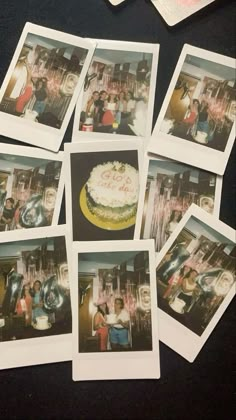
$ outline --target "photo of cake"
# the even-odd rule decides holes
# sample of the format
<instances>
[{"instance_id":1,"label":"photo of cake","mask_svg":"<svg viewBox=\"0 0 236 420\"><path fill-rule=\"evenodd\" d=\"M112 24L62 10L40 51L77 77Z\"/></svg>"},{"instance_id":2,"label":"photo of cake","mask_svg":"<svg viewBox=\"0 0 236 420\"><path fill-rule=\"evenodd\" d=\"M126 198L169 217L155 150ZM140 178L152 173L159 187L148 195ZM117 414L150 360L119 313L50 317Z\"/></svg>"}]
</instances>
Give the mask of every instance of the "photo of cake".
<instances>
[{"instance_id":1,"label":"photo of cake","mask_svg":"<svg viewBox=\"0 0 236 420\"><path fill-rule=\"evenodd\" d=\"M132 166L126 163L115 161L109 161L95 166L92 170L84 188L84 192L86 197L86 204L88 211L100 221L108 224L109 229L109 223L116 224L124 224L124 228L128 226L125 225L126 221L131 225L135 223L135 219L137 208L139 189L139 180L138 171ZM95 219L93 223L97 224Z\"/></svg>"}]
</instances>

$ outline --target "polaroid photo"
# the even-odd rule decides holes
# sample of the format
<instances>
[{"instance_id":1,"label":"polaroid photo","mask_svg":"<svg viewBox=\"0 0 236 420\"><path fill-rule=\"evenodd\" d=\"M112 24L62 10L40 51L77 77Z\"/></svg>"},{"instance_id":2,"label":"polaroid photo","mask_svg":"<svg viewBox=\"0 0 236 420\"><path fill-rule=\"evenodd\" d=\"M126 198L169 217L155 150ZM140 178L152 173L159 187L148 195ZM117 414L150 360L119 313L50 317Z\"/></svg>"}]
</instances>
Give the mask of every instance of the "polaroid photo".
<instances>
[{"instance_id":1,"label":"polaroid photo","mask_svg":"<svg viewBox=\"0 0 236 420\"><path fill-rule=\"evenodd\" d=\"M72 360L72 320L70 290L70 275L67 256L68 250L68 238L66 225L51 227L45 227L17 232L17 238L14 231L7 232L0 237L0 346L1 352L0 369Z\"/></svg>"},{"instance_id":2,"label":"polaroid photo","mask_svg":"<svg viewBox=\"0 0 236 420\"><path fill-rule=\"evenodd\" d=\"M194 204L193 203L180 222L178 226L166 243L156 258L156 277L157 281L159 329L160 340L192 363L213 330L231 301L235 294L236 264L236 247L235 242L236 234L234 230L216 218Z\"/></svg>"},{"instance_id":3,"label":"polaroid photo","mask_svg":"<svg viewBox=\"0 0 236 420\"><path fill-rule=\"evenodd\" d=\"M186 44L183 49L173 76L158 118L147 151L205 169L223 176L235 137L235 118L236 112L235 89L235 63L234 59L191 46Z\"/></svg>"},{"instance_id":4,"label":"polaroid photo","mask_svg":"<svg viewBox=\"0 0 236 420\"><path fill-rule=\"evenodd\" d=\"M54 225L58 224L64 187L64 175L63 152L53 153L45 150L41 150L31 147L20 147L7 144L0 144L0 233L13 230L33 228Z\"/></svg>"},{"instance_id":5,"label":"polaroid photo","mask_svg":"<svg viewBox=\"0 0 236 420\"><path fill-rule=\"evenodd\" d=\"M66 218L69 225L72 238L73 241L96 241L133 239L139 195L139 171L142 166L142 158L143 154L142 145L138 139L104 142L99 141L65 144L65 174L66 180L65 184L66 196Z\"/></svg>"},{"instance_id":6,"label":"polaroid photo","mask_svg":"<svg viewBox=\"0 0 236 420\"><path fill-rule=\"evenodd\" d=\"M153 4L166 22L170 26L175 25L193 14L197 12L211 3L216 0L151 0Z\"/></svg>"},{"instance_id":7,"label":"polaroid photo","mask_svg":"<svg viewBox=\"0 0 236 420\"><path fill-rule=\"evenodd\" d=\"M157 71L159 48L159 44L150 44L119 41L98 40L94 40L97 44L85 81L84 88L81 92L76 107L72 141L88 140L92 138L99 139L113 139L135 136L147 138L151 135Z\"/></svg>"},{"instance_id":8,"label":"polaroid photo","mask_svg":"<svg viewBox=\"0 0 236 420\"><path fill-rule=\"evenodd\" d=\"M73 243L73 295L76 296L77 301L73 308L73 377L74 381L93 380L134 379L158 379L160 375L160 367L158 333L158 325L154 244L152 239L145 241L135 241L103 242L99 244L92 242L81 243L77 242Z\"/></svg>"},{"instance_id":9,"label":"polaroid photo","mask_svg":"<svg viewBox=\"0 0 236 420\"><path fill-rule=\"evenodd\" d=\"M176 228L178 224L192 203L197 205L209 213L219 217L222 185L222 177L210 172L178 162L159 157L150 156L146 154L143 166L138 208L135 229L135 239L154 239L156 252L160 252L165 243Z\"/></svg>"},{"instance_id":10,"label":"polaroid photo","mask_svg":"<svg viewBox=\"0 0 236 420\"><path fill-rule=\"evenodd\" d=\"M110 3L114 6L120 5L121 3L125 1L126 0L109 0Z\"/></svg>"},{"instance_id":11,"label":"polaroid photo","mask_svg":"<svg viewBox=\"0 0 236 420\"><path fill-rule=\"evenodd\" d=\"M81 89L83 85L95 47L95 43L84 39L30 23L26 23L0 91L0 134L43 148L54 151L58 151Z\"/></svg>"}]
</instances>

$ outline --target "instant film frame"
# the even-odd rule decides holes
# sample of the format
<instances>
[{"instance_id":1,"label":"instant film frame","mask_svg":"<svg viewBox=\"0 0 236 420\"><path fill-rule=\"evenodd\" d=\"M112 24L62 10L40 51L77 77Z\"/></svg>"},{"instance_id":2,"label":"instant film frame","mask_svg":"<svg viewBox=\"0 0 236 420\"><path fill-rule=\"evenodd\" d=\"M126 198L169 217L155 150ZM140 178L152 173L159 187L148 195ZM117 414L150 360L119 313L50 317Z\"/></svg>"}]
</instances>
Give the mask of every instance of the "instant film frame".
<instances>
[{"instance_id":1,"label":"instant film frame","mask_svg":"<svg viewBox=\"0 0 236 420\"><path fill-rule=\"evenodd\" d=\"M16 173L15 177L19 179L20 173L21 168L23 176L29 169L37 167L37 159L39 166L47 160L49 163L54 162L61 162L60 172L55 176L59 177L57 189L56 196L51 225L57 225L59 218L65 181L64 176L64 152L59 152L56 154L45 150L41 150L31 147L23 146L19 147L14 145L0 143L0 173L6 177L10 174L12 178L13 173L11 173L14 163L19 172L19 177ZM16 194L18 201L25 192L20 190L24 187L20 186L19 189L19 196L17 196L17 191ZM4 164L4 169L1 165L1 156L5 157ZM48 188L48 193L54 193L56 189L52 189ZM0 192L4 194L4 189L2 189L2 185L0 185ZM23 184L31 181L27 180L23 182L19 182L19 184ZM5 198L6 199L10 197L8 193ZM11 181L12 186L11 191L13 190L13 182ZM15 191L18 188L15 186ZM30 188L28 184L28 189Z\"/></svg>"},{"instance_id":2,"label":"instant film frame","mask_svg":"<svg viewBox=\"0 0 236 420\"><path fill-rule=\"evenodd\" d=\"M0 103L3 107L0 113L0 134L40 147L54 151L58 151L70 118L80 91L82 87L90 62L94 50L95 44L87 40L71 35L27 22L24 28L0 91ZM52 41L51 52L53 49L56 58L57 53L57 49L63 48L67 45L71 56L71 49L76 48L80 51L84 50L81 63L82 67L79 77L69 72L65 74L65 79L60 86L59 97L52 99L58 103L64 98L67 102L62 107L62 118L59 125L49 122L49 117L47 114L47 122L38 123L36 118L42 110L34 111L29 110L30 115L22 114L26 118L20 118L20 113L16 114L11 111L7 111L11 98L7 98L6 104L3 100L7 93L10 83L15 83L13 91L16 85L15 81L19 80L19 72L24 70L23 75L29 74L26 64L24 69L16 69L18 64L26 63L25 59L20 59L25 49L32 49L32 45L25 44L29 35L43 40L42 44L47 46ZM43 48L36 61L39 68L47 58L47 51L43 51ZM64 57L63 54L59 56L66 62L70 62L71 67L71 58ZM48 82L47 77L40 77L47 83L46 96L48 89ZM40 107L44 98L40 95ZM53 78L52 83L58 83ZM37 80L34 84L37 90ZM36 117L32 120L32 114ZM28 82L32 84L32 80ZM64 107L66 111L64 114Z\"/></svg>"},{"instance_id":3,"label":"instant film frame","mask_svg":"<svg viewBox=\"0 0 236 420\"><path fill-rule=\"evenodd\" d=\"M164 0L151 0L153 4L166 22L169 26L173 26L195 13L199 10L213 2L215 0L200 0L201 3L199 5L199 0L172 0L168 1L168 5Z\"/></svg>"},{"instance_id":4,"label":"instant film frame","mask_svg":"<svg viewBox=\"0 0 236 420\"><path fill-rule=\"evenodd\" d=\"M160 309L163 301L160 296L160 287L163 286L157 282L158 298L159 306L158 311L158 315L160 322L159 332L161 341L178 353L190 362L193 362L228 306L235 295L235 275L230 274L231 280L234 279L231 284L230 289L213 312L213 316L209 318L204 328L201 328L201 332L194 332L191 324L187 326L186 321L180 321L181 317L188 315L188 313L183 316L183 311L179 311L176 304L174 307L170 299L172 307L167 313L165 309ZM156 264L157 270L164 270L164 265L170 261L169 257L174 250L173 245L183 230L191 236L192 232L184 227L192 221L202 226L208 233L214 237L222 238L225 243L235 247L235 230L234 230L213 216L212 217L193 203L180 222L175 231L168 240L160 252L156 257ZM214 269L209 269L204 283L204 271L201 282L202 289L207 291L206 296L210 296L212 275L214 274ZM187 266L189 260L185 258L186 254L181 256ZM225 272L226 268L218 271ZM194 246L191 252L194 253ZM196 232L201 236L201 232ZM229 268L226 272L229 273Z\"/></svg>"},{"instance_id":5,"label":"instant film frame","mask_svg":"<svg viewBox=\"0 0 236 420\"><path fill-rule=\"evenodd\" d=\"M115 141L95 141L67 144L65 144L65 174L66 180L65 184L66 196L66 215L73 241L90 241L133 239L136 214L129 219L128 222L124 221L117 225L103 221L98 217L94 218L87 204L87 195L85 186L88 179L93 168L104 163L109 162L119 161L123 163L127 163L138 171L139 181L140 183L140 168L142 168L143 146L138 139L134 139Z\"/></svg>"},{"instance_id":6,"label":"instant film frame","mask_svg":"<svg viewBox=\"0 0 236 420\"><path fill-rule=\"evenodd\" d=\"M116 77L121 81L122 79L121 72L113 75L109 73L112 62L108 60L110 56L112 60L112 53L120 55L116 57L118 61L117 65L121 67L119 63L119 59L123 62L122 66L132 67L131 59L133 52L136 66L144 60L144 66L143 73L147 79L148 86L148 104L143 114L143 118L146 122L145 127L140 128L140 115L130 129L131 124L126 124L130 134L126 134L126 130L122 129L122 134L119 133L119 127L122 127L122 117L119 124L113 130L101 132L97 131L92 132L80 131L81 125L80 121L82 112L85 105L85 93L84 88L80 93L75 112L75 118L74 122L72 142L83 140L98 139L104 140L106 139L110 140L118 138L129 138L136 137L147 138L151 135L154 103L156 84L159 49L159 44L137 43L120 41L94 40L97 44L89 71L92 72L92 66L95 62L96 66L97 77L94 72L90 75L93 88L91 94L93 90L98 90L103 91L108 89L103 82L98 80L100 75L98 70L102 67L98 57L101 55L101 60L104 65L103 71L107 67L106 81L110 83L109 91L118 91L118 87L114 85L113 78ZM142 96L142 88L146 87L145 77L136 94ZM151 63L151 69L147 67L146 55ZM132 69L133 76L135 73L136 69ZM97 59L96 53L97 49L99 54ZM122 51L125 58L122 60ZM129 83L127 79L126 85ZM87 76L87 83L89 79ZM142 110L139 112L142 114ZM115 72L115 62L114 65ZM95 80L95 85L93 84Z\"/></svg>"},{"instance_id":7,"label":"instant film frame","mask_svg":"<svg viewBox=\"0 0 236 420\"><path fill-rule=\"evenodd\" d=\"M219 217L221 199L222 183L222 177L212 173L161 157L159 157L145 153L140 189L138 208L134 235L135 239L147 239L154 238L156 251L160 250L168 238L166 232L167 225L165 221L170 220L176 210L182 213L181 217L186 211L188 206L197 198L202 202L209 200L213 208L212 214L216 217ZM196 192L193 188L194 184L191 182L194 175L196 185L198 187L200 175L202 178L203 188L209 188L209 184L213 182L214 188L214 197L204 197L204 190ZM188 184L190 192L186 191ZM187 176L186 180L184 172Z\"/></svg>"},{"instance_id":8,"label":"instant film frame","mask_svg":"<svg viewBox=\"0 0 236 420\"><path fill-rule=\"evenodd\" d=\"M35 338L31 338L8 341L0 342L1 353L0 364L0 369L34 365L41 364L58 362L71 360L72 356L72 333L56 335ZM66 224L54 227L46 227L24 231L19 231L16 239L15 232L6 232L0 239L0 246L6 244L6 247L10 242L27 241L31 241L35 239L47 239L59 237L65 237L67 256L68 271L69 275L68 277L70 282L71 275L70 270L70 252L68 252L71 243L68 240L68 234ZM71 284L70 286L70 294L71 292Z\"/></svg>"},{"instance_id":9,"label":"instant film frame","mask_svg":"<svg viewBox=\"0 0 236 420\"><path fill-rule=\"evenodd\" d=\"M235 100L231 99L228 92L233 91L235 84L234 72L235 60L231 58L185 44L182 51L171 81L150 141L148 147L148 151L210 171L223 176L235 137ZM194 113L188 111L192 101L199 108L203 102L207 102L208 110L208 129L196 125L197 120L191 122ZM182 137L178 137L183 130L187 132ZM182 108L182 101L189 102ZM216 137L218 144L214 144ZM180 98L175 98L176 94ZM175 114L173 117L173 109ZM218 150L222 147L222 151Z\"/></svg>"},{"instance_id":10,"label":"instant film frame","mask_svg":"<svg viewBox=\"0 0 236 420\"><path fill-rule=\"evenodd\" d=\"M109 0L112 5L115 6L116 6L122 3L124 0Z\"/></svg>"},{"instance_id":11,"label":"instant film frame","mask_svg":"<svg viewBox=\"0 0 236 420\"><path fill-rule=\"evenodd\" d=\"M155 272L154 266L155 262L155 254L152 240L146 241L133 241L105 242L98 243L81 243L77 242L73 243L73 278L78 281L73 281L73 296L77 298L77 302L73 306L73 377L74 381L89 380L133 379L146 379L148 378L159 379L160 373L158 335L158 322L156 301ZM79 346L79 317L78 284L79 260L79 255L92 253L105 254L120 252L124 253L124 259L127 252L133 251L147 251L149 256L150 285L151 293L152 347L152 351L123 351L119 352L81 353Z\"/></svg>"}]
</instances>

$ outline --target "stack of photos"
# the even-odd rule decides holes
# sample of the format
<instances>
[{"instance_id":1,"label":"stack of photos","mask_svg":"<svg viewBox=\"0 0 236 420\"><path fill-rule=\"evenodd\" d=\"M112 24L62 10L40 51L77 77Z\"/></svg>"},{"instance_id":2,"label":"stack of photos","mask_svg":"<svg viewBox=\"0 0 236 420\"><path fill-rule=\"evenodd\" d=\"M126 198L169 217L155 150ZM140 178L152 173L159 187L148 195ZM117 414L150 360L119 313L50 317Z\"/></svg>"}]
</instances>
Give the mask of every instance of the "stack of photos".
<instances>
[{"instance_id":1,"label":"stack of photos","mask_svg":"<svg viewBox=\"0 0 236 420\"><path fill-rule=\"evenodd\" d=\"M96 40L97 46L85 80L84 90L80 95L76 112L73 136L74 141L89 137L113 138L112 134L127 136L136 136L145 137L150 136L151 132L158 57L159 45L131 43L125 42Z\"/></svg>"},{"instance_id":2,"label":"stack of photos","mask_svg":"<svg viewBox=\"0 0 236 420\"><path fill-rule=\"evenodd\" d=\"M10 367L20 363L27 365L33 363L43 363L48 357L48 361L63 360L71 357L68 334L72 333L72 319L71 310L70 287L65 230L65 226L42 228L29 231L20 231L16 240L14 232L8 232L1 238L0 251L0 341L2 349L0 367ZM41 354L36 345L38 338L45 346ZM24 353L30 353L29 358L20 353L18 357L14 356L16 349ZM55 344L61 345L57 355L52 355L55 351Z\"/></svg>"},{"instance_id":3,"label":"stack of photos","mask_svg":"<svg viewBox=\"0 0 236 420\"><path fill-rule=\"evenodd\" d=\"M77 301L75 305L75 320L73 379L90 379L92 374L99 379L110 379L119 377L150 377L155 378L159 377L159 362L157 338L157 330L155 276L155 255L153 247L153 241L133 241L131 246L130 240L118 242L101 242L99 252L95 243L74 243L74 259L76 263L78 283L73 287L77 294ZM132 359L127 358L127 354L132 354ZM93 365L98 367L93 371ZM108 369L112 364L112 370ZM142 362L144 366L140 369ZM126 371L129 365L129 372Z\"/></svg>"},{"instance_id":4,"label":"stack of photos","mask_svg":"<svg viewBox=\"0 0 236 420\"><path fill-rule=\"evenodd\" d=\"M139 168L141 164L141 148L139 140L133 140L121 141L112 143L106 142L102 142L74 143L65 147L67 176L70 181L70 188L66 188L66 206L67 220L71 226L73 241L91 241L133 239L139 194Z\"/></svg>"},{"instance_id":5,"label":"stack of photos","mask_svg":"<svg viewBox=\"0 0 236 420\"><path fill-rule=\"evenodd\" d=\"M158 305L162 320L160 331L161 339L190 361L193 361L224 311L235 294L236 266L236 256L235 231L194 205L193 204L181 221L175 232L167 242L158 256L157 261L156 275L158 296Z\"/></svg>"},{"instance_id":6,"label":"stack of photos","mask_svg":"<svg viewBox=\"0 0 236 420\"><path fill-rule=\"evenodd\" d=\"M20 152L18 147L7 145L1 145L0 160L0 232L18 229L25 229L53 225L57 224L58 220L64 184L62 171L63 157L63 152L59 152L56 157L51 152L39 151L33 148L21 147Z\"/></svg>"},{"instance_id":7,"label":"stack of photos","mask_svg":"<svg viewBox=\"0 0 236 420\"><path fill-rule=\"evenodd\" d=\"M45 151L31 147L0 144L0 345L1 349L0 368L73 360L73 380L160 378L159 339L188 360L193 361L235 294L236 260L235 231L218 220L220 208L222 177L233 145L236 113L234 60L188 45L184 46L151 138L152 121L159 49L159 44L151 44L85 39L26 23L0 92L0 134L50 151ZM58 152L74 108L75 114L71 144L65 144L65 152ZM66 200L66 225L58 226L64 185Z\"/></svg>"},{"instance_id":8,"label":"stack of photos","mask_svg":"<svg viewBox=\"0 0 236 420\"><path fill-rule=\"evenodd\" d=\"M222 182L221 177L206 171L162 158L154 158L147 157L143 169L143 174L136 225L135 228L135 237L143 239L153 238L155 241L155 248L158 253L161 250L166 241L173 232L181 219L192 203L196 204L210 214L219 215L221 190Z\"/></svg>"},{"instance_id":9,"label":"stack of photos","mask_svg":"<svg viewBox=\"0 0 236 420\"><path fill-rule=\"evenodd\" d=\"M148 148L150 152L155 153L193 165L223 175L235 137L235 127L236 105L235 94L236 90L235 63L233 59L190 46L186 44L183 49L171 82L154 130L152 139Z\"/></svg>"},{"instance_id":10,"label":"stack of photos","mask_svg":"<svg viewBox=\"0 0 236 420\"><path fill-rule=\"evenodd\" d=\"M31 144L55 151L59 150L60 144L67 126L89 65L94 48L91 42L69 35L28 23L24 29L0 92L0 133Z\"/></svg>"}]
</instances>

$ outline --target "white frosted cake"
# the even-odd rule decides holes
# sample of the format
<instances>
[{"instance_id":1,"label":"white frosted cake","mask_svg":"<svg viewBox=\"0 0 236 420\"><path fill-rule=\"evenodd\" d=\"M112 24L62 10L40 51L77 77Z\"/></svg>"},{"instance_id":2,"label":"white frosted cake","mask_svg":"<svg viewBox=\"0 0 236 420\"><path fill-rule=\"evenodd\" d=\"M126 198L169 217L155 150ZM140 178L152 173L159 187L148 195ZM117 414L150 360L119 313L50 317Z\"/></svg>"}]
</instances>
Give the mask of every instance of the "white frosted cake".
<instances>
[{"instance_id":1,"label":"white frosted cake","mask_svg":"<svg viewBox=\"0 0 236 420\"><path fill-rule=\"evenodd\" d=\"M43 315L36 318L36 320L37 328L43 330L48 328L49 327L48 320L48 316Z\"/></svg>"},{"instance_id":2,"label":"white frosted cake","mask_svg":"<svg viewBox=\"0 0 236 420\"><path fill-rule=\"evenodd\" d=\"M91 212L104 221L110 221L114 223L118 223L127 220L136 215L139 189L138 171L129 164L115 161L98 165L94 167L86 184L87 204Z\"/></svg>"},{"instance_id":3,"label":"white frosted cake","mask_svg":"<svg viewBox=\"0 0 236 420\"><path fill-rule=\"evenodd\" d=\"M184 308L186 304L183 300L178 298L177 296L173 301L169 302L169 304L173 310L179 313L183 313L184 309Z\"/></svg>"}]
</instances>

